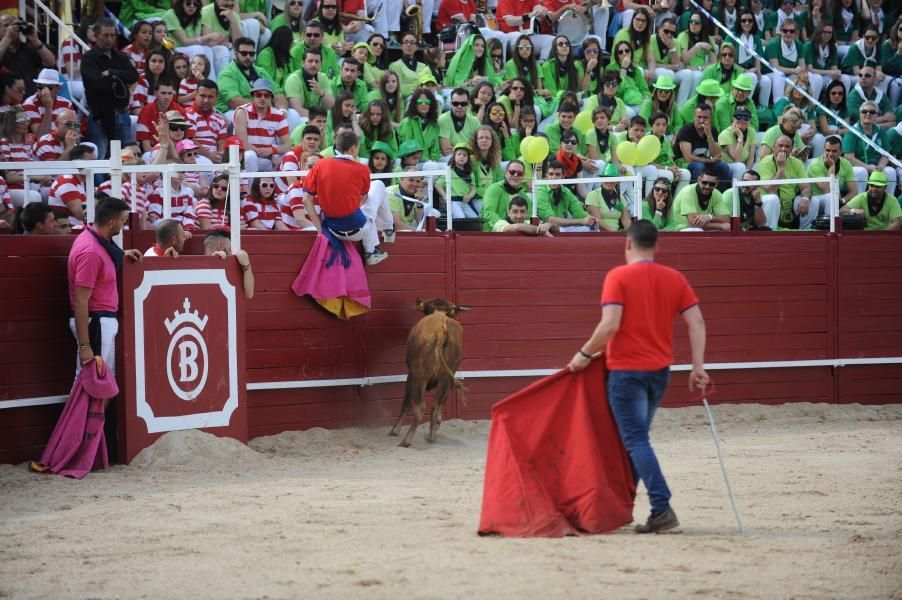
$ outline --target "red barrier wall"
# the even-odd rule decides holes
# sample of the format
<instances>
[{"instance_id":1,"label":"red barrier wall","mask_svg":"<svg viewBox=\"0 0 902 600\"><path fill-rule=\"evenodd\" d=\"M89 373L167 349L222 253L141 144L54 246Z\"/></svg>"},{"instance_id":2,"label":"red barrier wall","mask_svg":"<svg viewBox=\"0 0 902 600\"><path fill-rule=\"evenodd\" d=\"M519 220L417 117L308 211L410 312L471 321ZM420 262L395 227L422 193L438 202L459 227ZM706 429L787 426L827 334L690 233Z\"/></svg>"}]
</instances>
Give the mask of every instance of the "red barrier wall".
<instances>
[{"instance_id":1,"label":"red barrier wall","mask_svg":"<svg viewBox=\"0 0 902 600\"><path fill-rule=\"evenodd\" d=\"M241 238L253 261L258 291L246 311L246 360L249 383L404 374L405 335L420 315L412 309L415 298L439 295L474 309L465 315L464 370L561 368L600 318L598 301L604 272L623 262L623 238L619 235L575 235L551 239L473 233L400 235L389 260L368 271L375 309L360 318L340 322L307 299L297 299L289 289L314 239L309 235L248 232ZM659 261L681 269L698 292L708 325L708 363L902 355L902 243L900 234L856 233L843 234L663 235ZM66 321L65 259L70 238L0 238L0 309L8 316L0 327L0 343L9 362L1 367L0 400L67 393L71 382L71 340ZM800 402L902 402L902 365L717 371L718 402ZM387 424L397 416L404 383L361 386L253 391L248 392L248 438L302 428ZM0 410L0 462L18 462L39 454L60 409L60 405ZM466 404L455 398L446 405L446 418L487 418L492 403L531 381L530 377L468 379ZM679 372L665 405L678 406L690 401ZM686 330L676 325L676 363L689 362ZM153 242L150 232L133 232L129 246L146 248ZM201 253L200 239L189 242L188 253Z\"/></svg>"}]
</instances>

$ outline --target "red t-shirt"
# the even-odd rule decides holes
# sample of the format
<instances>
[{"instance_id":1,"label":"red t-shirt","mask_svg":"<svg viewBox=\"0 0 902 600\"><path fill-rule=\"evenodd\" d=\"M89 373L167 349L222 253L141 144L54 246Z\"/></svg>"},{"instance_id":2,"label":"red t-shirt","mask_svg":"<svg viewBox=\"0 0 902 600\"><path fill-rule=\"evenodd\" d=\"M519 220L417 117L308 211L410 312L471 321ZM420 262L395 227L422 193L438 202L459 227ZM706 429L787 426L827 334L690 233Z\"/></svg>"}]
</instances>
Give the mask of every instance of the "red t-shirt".
<instances>
[{"instance_id":1,"label":"red t-shirt","mask_svg":"<svg viewBox=\"0 0 902 600\"><path fill-rule=\"evenodd\" d=\"M500 31L509 33L519 30L519 26L515 27L509 26L503 18L505 16L522 16L529 13L537 5L541 5L541 0L499 0L496 11L497 19Z\"/></svg>"},{"instance_id":2,"label":"red t-shirt","mask_svg":"<svg viewBox=\"0 0 902 600\"><path fill-rule=\"evenodd\" d=\"M649 261L640 261L613 269L606 275L601 298L602 306L614 304L623 306L620 328L607 345L607 365L609 369L626 370L657 371L671 365L673 360L673 342L672 337L673 321L677 315L698 304L698 299L683 275L674 269Z\"/></svg>"},{"instance_id":3,"label":"red t-shirt","mask_svg":"<svg viewBox=\"0 0 902 600\"><path fill-rule=\"evenodd\" d=\"M474 0L444 0L440 6L436 24L439 30L453 23L452 17L457 14L462 14L465 20L469 20L477 12Z\"/></svg>"},{"instance_id":4,"label":"red t-shirt","mask_svg":"<svg viewBox=\"0 0 902 600\"><path fill-rule=\"evenodd\" d=\"M326 158L317 162L304 179L303 187L307 191L316 196L319 205L327 216L337 218L348 216L361 206L361 196L368 194L370 183L370 172L368 167L354 160L343 158Z\"/></svg>"}]
</instances>

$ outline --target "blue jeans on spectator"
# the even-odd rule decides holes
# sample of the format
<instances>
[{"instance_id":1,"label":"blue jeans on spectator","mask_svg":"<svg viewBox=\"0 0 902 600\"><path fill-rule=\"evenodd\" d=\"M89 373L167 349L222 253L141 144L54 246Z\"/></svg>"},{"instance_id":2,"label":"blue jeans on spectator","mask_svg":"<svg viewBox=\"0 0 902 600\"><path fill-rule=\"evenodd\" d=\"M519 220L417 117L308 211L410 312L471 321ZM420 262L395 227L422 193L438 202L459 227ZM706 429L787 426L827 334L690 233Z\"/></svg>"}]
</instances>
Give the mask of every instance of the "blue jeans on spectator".
<instances>
[{"instance_id":1,"label":"blue jeans on spectator","mask_svg":"<svg viewBox=\"0 0 902 600\"><path fill-rule=\"evenodd\" d=\"M718 161L712 164L717 171L718 184L717 189L722 192L732 187L732 172L728 164L722 161ZM696 162L692 162L687 165L687 168L690 172L690 183L695 183L698 177L704 170L708 163Z\"/></svg>"},{"instance_id":2,"label":"blue jeans on spectator","mask_svg":"<svg viewBox=\"0 0 902 600\"><path fill-rule=\"evenodd\" d=\"M613 370L609 372L606 387L610 406L624 445L631 459L634 477L643 482L649 495L652 513L656 515L670 508L669 502L671 494L649 440L649 432L654 415L668 386L670 376L669 367L656 371Z\"/></svg>"},{"instance_id":3,"label":"blue jeans on spectator","mask_svg":"<svg viewBox=\"0 0 902 600\"><path fill-rule=\"evenodd\" d=\"M107 158L109 146L109 139L104 132L100 120L94 120L93 115L89 115L89 133L90 141L94 143L98 149L97 160L103 160ZM135 141L131 139L131 121L130 114L125 111L117 111L115 115L115 139L119 139L123 147Z\"/></svg>"}]
</instances>

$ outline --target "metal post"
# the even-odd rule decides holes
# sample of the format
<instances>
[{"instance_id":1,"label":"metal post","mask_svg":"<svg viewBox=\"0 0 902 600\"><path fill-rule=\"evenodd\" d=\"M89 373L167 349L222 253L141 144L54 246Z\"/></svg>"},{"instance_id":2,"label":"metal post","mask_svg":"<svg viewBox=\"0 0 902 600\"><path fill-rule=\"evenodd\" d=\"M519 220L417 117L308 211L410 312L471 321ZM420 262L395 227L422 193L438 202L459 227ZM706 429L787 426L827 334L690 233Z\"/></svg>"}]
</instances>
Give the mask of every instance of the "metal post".
<instances>
[{"instance_id":1,"label":"metal post","mask_svg":"<svg viewBox=\"0 0 902 600\"><path fill-rule=\"evenodd\" d=\"M94 172L92 168L88 168L86 169L82 169L82 172L86 172L85 176L85 184L87 211L87 224L93 224L95 216L95 206L96 202L94 184Z\"/></svg>"},{"instance_id":2,"label":"metal post","mask_svg":"<svg viewBox=\"0 0 902 600\"><path fill-rule=\"evenodd\" d=\"M453 230L453 218L452 213L453 201L451 198L451 166L446 167L445 184L445 191L447 216L446 221L446 230L450 231Z\"/></svg>"},{"instance_id":3,"label":"metal post","mask_svg":"<svg viewBox=\"0 0 902 600\"><path fill-rule=\"evenodd\" d=\"M113 138L110 142L110 158L111 194L113 197L122 198L122 168L121 141ZM134 194L133 194L131 210L134 212L136 211L135 205Z\"/></svg>"},{"instance_id":4,"label":"metal post","mask_svg":"<svg viewBox=\"0 0 902 600\"><path fill-rule=\"evenodd\" d=\"M240 161L239 148L236 144L229 147L229 158L228 167L229 181L230 225L232 253L236 252L241 249L240 242Z\"/></svg>"},{"instance_id":5,"label":"metal post","mask_svg":"<svg viewBox=\"0 0 902 600\"><path fill-rule=\"evenodd\" d=\"M533 164L533 174L532 197L533 204L532 209L532 214L531 216L532 220L538 219L537 204L537 194L538 188L536 182L538 179L538 169L536 164ZM507 215L508 207L503 207L503 214Z\"/></svg>"},{"instance_id":6,"label":"metal post","mask_svg":"<svg viewBox=\"0 0 902 600\"><path fill-rule=\"evenodd\" d=\"M424 211L424 217L422 221L425 230L434 231L434 227L430 230L428 225L430 216L434 207L434 198L433 179L431 175L427 177L427 207Z\"/></svg>"},{"instance_id":7,"label":"metal post","mask_svg":"<svg viewBox=\"0 0 902 600\"><path fill-rule=\"evenodd\" d=\"M163 171L163 219L172 219L172 208L171 201L172 191L171 180L172 172L167 169Z\"/></svg>"},{"instance_id":8,"label":"metal post","mask_svg":"<svg viewBox=\"0 0 902 600\"><path fill-rule=\"evenodd\" d=\"M636 174L633 179L634 199L634 212L636 219L642 219L642 206L643 198L641 192L642 179L640 175Z\"/></svg>"},{"instance_id":9,"label":"metal post","mask_svg":"<svg viewBox=\"0 0 902 600\"><path fill-rule=\"evenodd\" d=\"M829 210L830 230L831 233L835 233L836 229L836 217L838 216L839 208L839 186L838 181L835 176L831 176L830 183L830 206Z\"/></svg>"}]
</instances>

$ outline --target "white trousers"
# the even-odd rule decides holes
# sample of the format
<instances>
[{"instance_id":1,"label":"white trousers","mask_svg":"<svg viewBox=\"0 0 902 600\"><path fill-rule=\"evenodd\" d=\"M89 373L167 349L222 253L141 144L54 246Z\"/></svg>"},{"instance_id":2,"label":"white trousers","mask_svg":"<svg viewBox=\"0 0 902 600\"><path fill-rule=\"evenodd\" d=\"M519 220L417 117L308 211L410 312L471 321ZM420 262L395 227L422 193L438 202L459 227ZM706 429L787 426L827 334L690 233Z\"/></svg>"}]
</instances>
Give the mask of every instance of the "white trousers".
<instances>
[{"instance_id":1,"label":"white trousers","mask_svg":"<svg viewBox=\"0 0 902 600\"><path fill-rule=\"evenodd\" d=\"M810 229L812 223L820 214L824 210L828 210L829 194L814 196L810 199L808 214L804 215L800 215L799 229ZM774 229L779 225L779 221L781 210L781 203L778 195L774 194L762 194L761 198L764 205L763 208L767 219L766 223L767 227ZM795 197L793 204L793 210L795 214L800 214L799 208L801 201L800 195Z\"/></svg>"},{"instance_id":2,"label":"white trousers","mask_svg":"<svg viewBox=\"0 0 902 600\"><path fill-rule=\"evenodd\" d=\"M115 340L118 330L118 319L110 317L100 317L101 327L101 349L100 356L106 366L115 373ZM70 330L76 339L76 375L81 371L81 362L79 356L77 343L78 343L74 317L70 317L69 322Z\"/></svg>"}]
</instances>

